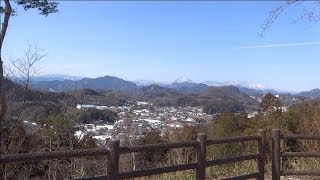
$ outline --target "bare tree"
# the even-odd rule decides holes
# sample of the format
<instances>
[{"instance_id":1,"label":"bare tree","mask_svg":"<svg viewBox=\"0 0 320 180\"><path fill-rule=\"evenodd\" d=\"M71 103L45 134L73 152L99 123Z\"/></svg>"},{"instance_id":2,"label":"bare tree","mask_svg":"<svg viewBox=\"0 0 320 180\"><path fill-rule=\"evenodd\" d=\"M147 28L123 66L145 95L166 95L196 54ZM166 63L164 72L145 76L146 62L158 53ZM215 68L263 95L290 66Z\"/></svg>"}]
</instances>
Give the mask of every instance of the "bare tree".
<instances>
[{"instance_id":1,"label":"bare tree","mask_svg":"<svg viewBox=\"0 0 320 180\"><path fill-rule=\"evenodd\" d=\"M30 80L35 76L40 74L41 69L37 64L40 60L46 56L46 54L42 54L41 52L42 50L37 47L37 45L32 46L31 44L28 44L28 48L25 50L23 58L19 58L15 60L11 60L12 67L7 67L6 69L8 72L8 76L11 76L15 82L21 86L23 90L24 94L21 107L17 114L14 122L12 127L9 129L12 130L15 126L16 124L19 120L21 116L22 111L23 111L25 106L26 100L27 91L29 90Z\"/></svg>"},{"instance_id":2,"label":"bare tree","mask_svg":"<svg viewBox=\"0 0 320 180\"><path fill-rule=\"evenodd\" d=\"M5 97L4 84L4 70L2 50L3 44L6 34L10 19L10 18L15 12L12 8L11 3L14 2L21 6L26 10L31 9L38 9L41 15L47 16L51 13L59 12L58 11L57 7L58 3L56 2L48 2L48 0L16 0L18 1L3 0L4 2L4 7L2 7L2 0L0 0L0 15L4 14L3 21L2 23L2 15L0 18L2 24L0 26L1 27L0 34L0 155L4 153L5 151L5 142L6 140L3 133L4 131L4 125L6 109L7 109ZM0 165L0 177L1 175L2 169Z\"/></svg>"},{"instance_id":3,"label":"bare tree","mask_svg":"<svg viewBox=\"0 0 320 180\"><path fill-rule=\"evenodd\" d=\"M20 90L22 96L22 100L20 106L18 109L17 114L13 117L8 116L4 120L5 125L3 130L2 128L4 138L3 149L4 149L3 154L14 153L18 153L21 148L26 138L26 135L20 125L22 125L22 114L25 108L28 92L29 87L31 78L39 73L40 68L36 64L47 55L40 54L41 50L37 46L33 46L29 44L27 49L25 50L24 57L16 59L11 61L12 66L5 69L7 72L8 76L13 77L19 86L17 87L22 89L22 91ZM5 179L10 176L19 165L12 166L12 165L6 166L5 165L3 174Z\"/></svg>"}]
</instances>

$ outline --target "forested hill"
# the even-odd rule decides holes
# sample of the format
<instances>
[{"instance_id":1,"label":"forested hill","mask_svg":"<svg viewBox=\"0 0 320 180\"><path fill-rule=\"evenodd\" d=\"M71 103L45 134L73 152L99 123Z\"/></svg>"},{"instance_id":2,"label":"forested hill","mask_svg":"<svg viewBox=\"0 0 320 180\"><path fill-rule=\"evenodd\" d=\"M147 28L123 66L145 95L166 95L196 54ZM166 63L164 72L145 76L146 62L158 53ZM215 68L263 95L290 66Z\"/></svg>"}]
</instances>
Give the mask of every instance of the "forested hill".
<instances>
[{"instance_id":1,"label":"forested hill","mask_svg":"<svg viewBox=\"0 0 320 180\"><path fill-rule=\"evenodd\" d=\"M296 94L297 96L308 97L320 97L320 89L312 89L314 90L299 92L301 93Z\"/></svg>"},{"instance_id":2,"label":"forested hill","mask_svg":"<svg viewBox=\"0 0 320 180\"><path fill-rule=\"evenodd\" d=\"M82 89L104 90L131 90L137 88L136 84L132 82L121 79L116 77L110 76L103 76L105 77L91 78L84 78L80 80L72 81L74 80L65 80L61 81L57 80L53 81L46 81L32 82L31 86L33 89L37 89L45 91L61 92Z\"/></svg>"},{"instance_id":3,"label":"forested hill","mask_svg":"<svg viewBox=\"0 0 320 180\"><path fill-rule=\"evenodd\" d=\"M6 96L5 100L7 101L7 111L6 115L10 118L16 117L21 108L24 107L20 118L33 121L39 117L46 117L52 114L60 113L62 111L71 106L75 106L77 101L75 97L65 93L61 93L43 92L35 90L25 90L23 85L19 85L7 79L4 79L4 91L6 92Z\"/></svg>"}]
</instances>

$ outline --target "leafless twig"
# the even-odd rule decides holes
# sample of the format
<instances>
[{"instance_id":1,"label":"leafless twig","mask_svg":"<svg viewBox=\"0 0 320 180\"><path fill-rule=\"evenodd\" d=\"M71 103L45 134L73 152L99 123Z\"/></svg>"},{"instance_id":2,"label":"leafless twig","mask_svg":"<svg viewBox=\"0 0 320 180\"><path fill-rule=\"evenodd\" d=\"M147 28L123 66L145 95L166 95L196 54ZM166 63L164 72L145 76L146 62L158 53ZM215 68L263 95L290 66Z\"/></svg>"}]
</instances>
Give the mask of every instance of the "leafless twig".
<instances>
[{"instance_id":1,"label":"leafless twig","mask_svg":"<svg viewBox=\"0 0 320 180\"><path fill-rule=\"evenodd\" d=\"M270 28L282 13L288 8L292 5L298 2L298 0L290 0L288 1L287 1L283 4L277 7L270 11L268 17L265 21L261 27L260 33L259 31L258 34L260 37L264 37L263 36L267 30L271 29Z\"/></svg>"}]
</instances>

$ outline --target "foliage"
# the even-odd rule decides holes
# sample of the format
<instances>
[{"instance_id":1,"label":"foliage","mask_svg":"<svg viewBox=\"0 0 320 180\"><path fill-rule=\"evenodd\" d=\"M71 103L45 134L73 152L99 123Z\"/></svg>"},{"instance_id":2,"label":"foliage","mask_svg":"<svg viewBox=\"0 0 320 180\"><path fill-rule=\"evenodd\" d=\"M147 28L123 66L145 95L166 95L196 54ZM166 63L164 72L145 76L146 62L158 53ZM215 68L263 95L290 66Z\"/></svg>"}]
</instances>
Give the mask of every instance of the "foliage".
<instances>
[{"instance_id":1,"label":"foliage","mask_svg":"<svg viewBox=\"0 0 320 180\"><path fill-rule=\"evenodd\" d=\"M56 2L50 2L47 0L18 0L17 3L18 5L22 5L25 11L26 10L35 8L39 10L40 14L43 15L48 16L49 14L58 12L57 5L58 7L58 3Z\"/></svg>"},{"instance_id":2,"label":"foliage","mask_svg":"<svg viewBox=\"0 0 320 180\"><path fill-rule=\"evenodd\" d=\"M252 160L250 161L245 161L236 163L232 163L224 165L218 166L214 166L207 168L206 172L207 176L213 178L220 179L223 177L228 177L237 176L245 174L248 174L256 172L256 162Z\"/></svg>"},{"instance_id":3,"label":"foliage","mask_svg":"<svg viewBox=\"0 0 320 180\"><path fill-rule=\"evenodd\" d=\"M259 106L259 110L263 112L270 111L278 110L281 106L281 103L278 97L275 96L270 93L267 93L267 94L263 96L262 100Z\"/></svg>"},{"instance_id":4,"label":"foliage","mask_svg":"<svg viewBox=\"0 0 320 180\"><path fill-rule=\"evenodd\" d=\"M116 121L117 117L117 113L114 112L110 110L105 110L91 109L87 109L89 110L79 111L77 112L78 116L79 123L88 124L103 123L112 124Z\"/></svg>"},{"instance_id":5,"label":"foliage","mask_svg":"<svg viewBox=\"0 0 320 180\"><path fill-rule=\"evenodd\" d=\"M139 156L137 157L139 164L140 168L144 169L145 168L149 168L153 167L157 164L162 161L163 157L164 158L167 151L167 150L164 149L157 152L141 152L139 153L140 157ZM153 130L151 131L146 133L144 137L139 140L139 144L148 144L163 143L163 141L158 131L157 130Z\"/></svg>"}]
</instances>

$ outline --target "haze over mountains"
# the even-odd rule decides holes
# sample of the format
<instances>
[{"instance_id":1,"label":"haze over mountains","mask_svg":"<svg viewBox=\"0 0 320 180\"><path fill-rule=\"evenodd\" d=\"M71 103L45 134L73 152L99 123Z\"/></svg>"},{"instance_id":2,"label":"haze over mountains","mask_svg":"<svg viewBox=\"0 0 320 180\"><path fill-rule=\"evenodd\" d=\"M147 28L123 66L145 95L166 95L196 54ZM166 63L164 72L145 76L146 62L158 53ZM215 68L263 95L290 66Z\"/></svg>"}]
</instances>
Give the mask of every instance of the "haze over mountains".
<instances>
[{"instance_id":1,"label":"haze over mountains","mask_svg":"<svg viewBox=\"0 0 320 180\"><path fill-rule=\"evenodd\" d=\"M249 95L258 96L270 92L274 94L294 94L291 92L281 91L273 89L268 88L264 85L249 81L228 81L224 82L216 81L209 80L201 83L196 82L186 77L181 77L170 83L166 82L159 82L151 80L147 80L129 81L119 78L112 76L107 76L95 78L85 78L76 76L72 76L59 74L51 74L49 75L37 76L32 80L31 87L38 90L60 92L81 89L106 90L120 90L125 91L138 89L142 87L153 85L157 85L163 87L175 89L179 92L188 93L194 93L201 92L212 86L214 87L231 86L237 87L240 91L245 93ZM297 93L293 93L298 96L309 97L320 97L320 90L315 88L314 90Z\"/></svg>"}]
</instances>

